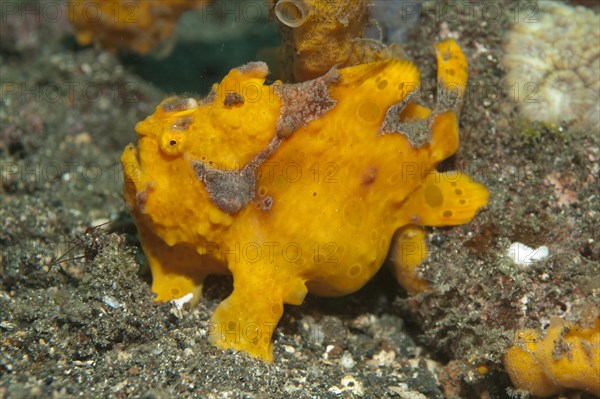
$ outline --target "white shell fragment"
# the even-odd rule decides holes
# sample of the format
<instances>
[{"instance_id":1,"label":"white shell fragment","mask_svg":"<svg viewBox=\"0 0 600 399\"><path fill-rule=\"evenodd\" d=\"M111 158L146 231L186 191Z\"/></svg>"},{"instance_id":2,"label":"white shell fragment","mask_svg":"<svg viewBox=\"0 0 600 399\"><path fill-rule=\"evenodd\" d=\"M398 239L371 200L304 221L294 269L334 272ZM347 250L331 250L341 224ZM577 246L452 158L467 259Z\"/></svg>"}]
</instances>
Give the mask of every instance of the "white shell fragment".
<instances>
[{"instance_id":1,"label":"white shell fragment","mask_svg":"<svg viewBox=\"0 0 600 399\"><path fill-rule=\"evenodd\" d=\"M513 261L515 263L519 265L526 266L530 265L533 262L543 260L549 256L549 250L547 246L541 246L535 249L529 247L519 242L514 242L516 243L512 243L508 249L507 254Z\"/></svg>"},{"instance_id":2,"label":"white shell fragment","mask_svg":"<svg viewBox=\"0 0 600 399\"><path fill-rule=\"evenodd\" d=\"M193 295L192 293L188 293L188 294L180 298L169 301L174 304L177 309L181 310L185 304L191 301L193 297Z\"/></svg>"},{"instance_id":3,"label":"white shell fragment","mask_svg":"<svg viewBox=\"0 0 600 399\"><path fill-rule=\"evenodd\" d=\"M292 28L297 28L304 24L309 15L310 10L305 1L303 0L279 0L274 8L275 14L278 20L282 23Z\"/></svg>"},{"instance_id":4,"label":"white shell fragment","mask_svg":"<svg viewBox=\"0 0 600 399\"><path fill-rule=\"evenodd\" d=\"M118 301L114 298L110 296L104 296L103 299L102 299L105 304L113 309L117 309L122 307L123 305Z\"/></svg>"}]
</instances>

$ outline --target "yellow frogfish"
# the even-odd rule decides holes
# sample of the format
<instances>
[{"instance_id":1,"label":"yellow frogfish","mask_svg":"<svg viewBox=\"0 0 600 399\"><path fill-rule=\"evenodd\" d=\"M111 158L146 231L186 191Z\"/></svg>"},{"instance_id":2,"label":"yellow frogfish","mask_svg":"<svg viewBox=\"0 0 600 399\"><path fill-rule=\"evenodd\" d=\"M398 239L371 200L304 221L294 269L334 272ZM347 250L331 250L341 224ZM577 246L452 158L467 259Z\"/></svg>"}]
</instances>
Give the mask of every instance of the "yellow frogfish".
<instances>
[{"instance_id":1,"label":"yellow frogfish","mask_svg":"<svg viewBox=\"0 0 600 399\"><path fill-rule=\"evenodd\" d=\"M424 248L425 238L420 226L444 226L464 224L487 202L488 191L462 172L437 172L436 165L456 152L458 145L457 113L467 80L467 62L456 42L448 41L436 45L438 68L438 102L433 111L414 102L420 80L418 68L409 61L394 58L340 69L334 68L320 78L298 84L264 83L269 70L263 62L253 62L232 70L203 99L170 97L157 106L155 113L136 125L139 143L127 145L121 159L125 177L125 198L130 208L153 276L152 288L161 302L192 294L197 303L207 274L233 274L233 293L219 304L210 321L209 341L218 347L243 351L270 363L273 358L272 333L284 311L284 304L301 305L307 293L324 296L342 296L356 291L369 281L385 261L395 232L401 231L400 243L408 242ZM425 253L396 257L397 276L420 283L415 268Z\"/></svg>"}]
</instances>

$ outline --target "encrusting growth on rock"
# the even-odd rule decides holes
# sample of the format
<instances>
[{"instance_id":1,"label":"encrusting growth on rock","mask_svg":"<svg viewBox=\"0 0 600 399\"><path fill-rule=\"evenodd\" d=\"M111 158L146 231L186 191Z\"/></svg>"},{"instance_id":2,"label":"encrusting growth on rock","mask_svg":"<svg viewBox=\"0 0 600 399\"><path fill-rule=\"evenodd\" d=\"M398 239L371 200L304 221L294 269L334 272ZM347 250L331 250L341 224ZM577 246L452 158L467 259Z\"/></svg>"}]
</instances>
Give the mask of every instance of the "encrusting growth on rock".
<instances>
[{"instance_id":1,"label":"encrusting growth on rock","mask_svg":"<svg viewBox=\"0 0 600 399\"><path fill-rule=\"evenodd\" d=\"M370 1L364 0L270 0L274 13L281 25L283 36L283 55L286 78L295 81L303 81L322 76L334 65L340 68L392 58L399 49L394 46L386 46L380 41L365 37L365 31L370 22Z\"/></svg>"},{"instance_id":2,"label":"encrusting growth on rock","mask_svg":"<svg viewBox=\"0 0 600 399\"><path fill-rule=\"evenodd\" d=\"M67 3L69 18L77 30L76 36L77 42L81 45L99 44L104 48L111 51L121 48L129 49L140 54L145 54L153 50L170 37L174 30L180 15L186 11L202 7L211 2L210 0L163 0L159 1L139 0L72 0Z\"/></svg>"}]
</instances>

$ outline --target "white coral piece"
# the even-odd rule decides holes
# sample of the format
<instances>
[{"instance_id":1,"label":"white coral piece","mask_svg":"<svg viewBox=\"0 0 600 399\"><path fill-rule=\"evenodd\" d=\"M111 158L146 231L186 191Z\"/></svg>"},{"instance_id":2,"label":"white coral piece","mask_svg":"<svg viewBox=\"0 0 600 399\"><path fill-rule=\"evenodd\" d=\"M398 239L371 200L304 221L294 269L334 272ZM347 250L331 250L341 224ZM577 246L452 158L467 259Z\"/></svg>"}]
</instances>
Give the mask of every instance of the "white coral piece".
<instances>
[{"instance_id":1,"label":"white coral piece","mask_svg":"<svg viewBox=\"0 0 600 399\"><path fill-rule=\"evenodd\" d=\"M529 18L516 22L507 37L505 48L506 52L503 62L507 70L506 82L509 94L516 101L521 112L527 119L557 124L564 122L573 123L579 128L588 129L597 129L600 125L600 16L590 9L582 7L574 7L554 1L539 2L539 11Z\"/></svg>"}]
</instances>

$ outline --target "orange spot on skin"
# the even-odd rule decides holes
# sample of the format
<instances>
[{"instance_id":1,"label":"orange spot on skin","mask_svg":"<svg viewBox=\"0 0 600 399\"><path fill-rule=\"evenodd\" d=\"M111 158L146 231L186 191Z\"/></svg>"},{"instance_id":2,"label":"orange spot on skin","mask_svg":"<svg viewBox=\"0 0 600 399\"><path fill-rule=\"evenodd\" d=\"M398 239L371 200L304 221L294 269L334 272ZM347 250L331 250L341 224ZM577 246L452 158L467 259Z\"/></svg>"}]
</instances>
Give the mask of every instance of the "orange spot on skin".
<instances>
[{"instance_id":1,"label":"orange spot on skin","mask_svg":"<svg viewBox=\"0 0 600 399\"><path fill-rule=\"evenodd\" d=\"M363 176L362 179L362 185L364 186L368 186L375 182L375 181L377 177L377 169L375 166L371 166Z\"/></svg>"}]
</instances>

